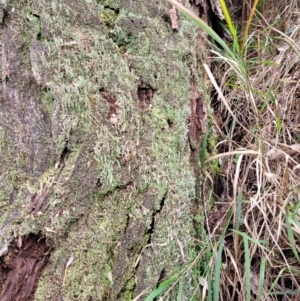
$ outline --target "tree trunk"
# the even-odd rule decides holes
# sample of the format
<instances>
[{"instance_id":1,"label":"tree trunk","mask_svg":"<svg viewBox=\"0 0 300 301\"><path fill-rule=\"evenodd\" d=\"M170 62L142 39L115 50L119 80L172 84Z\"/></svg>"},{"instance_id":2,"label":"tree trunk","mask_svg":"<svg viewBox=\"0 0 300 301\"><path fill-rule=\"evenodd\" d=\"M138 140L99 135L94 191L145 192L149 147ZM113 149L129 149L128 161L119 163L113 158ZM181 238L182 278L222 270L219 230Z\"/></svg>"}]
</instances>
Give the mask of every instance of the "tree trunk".
<instances>
[{"instance_id":1,"label":"tree trunk","mask_svg":"<svg viewBox=\"0 0 300 301\"><path fill-rule=\"evenodd\" d=\"M199 201L199 154L204 102L208 95L201 66L207 47L204 37L193 23L177 15L178 29L172 30L169 8L165 1L88 0L2 0L1 17L2 77L0 108L0 209L1 238L0 243L0 300L134 300L142 300L163 281L188 267L206 242L201 205ZM183 300L187 300L197 289L201 269L206 265L204 259L192 266L183 276ZM163 300L175 300L178 290L176 285Z\"/></svg>"}]
</instances>

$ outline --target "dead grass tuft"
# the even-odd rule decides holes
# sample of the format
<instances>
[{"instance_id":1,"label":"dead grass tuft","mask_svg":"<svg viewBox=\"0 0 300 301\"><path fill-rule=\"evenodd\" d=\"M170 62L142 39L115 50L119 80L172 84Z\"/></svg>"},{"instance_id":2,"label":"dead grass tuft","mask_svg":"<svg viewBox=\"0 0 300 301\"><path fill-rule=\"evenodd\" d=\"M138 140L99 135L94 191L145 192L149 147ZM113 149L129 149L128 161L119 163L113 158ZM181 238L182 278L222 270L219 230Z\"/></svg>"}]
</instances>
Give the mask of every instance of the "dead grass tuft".
<instances>
[{"instance_id":1,"label":"dead grass tuft","mask_svg":"<svg viewBox=\"0 0 300 301\"><path fill-rule=\"evenodd\" d=\"M213 126L220 140L216 147L217 155L221 169L220 175L224 188L215 206L224 207L232 217L226 232L221 271L221 287L220 300L247 300L247 285L250 285L251 300L300 300L300 242L300 89L300 27L299 23L300 11L296 1L283 1L274 6L276 1L268 1L262 9L262 15L256 17L252 26L252 31L247 41L245 52L248 78L243 77L235 71L235 66L229 62L221 63L219 57L214 57L217 67L213 71L216 82L220 88L212 97L211 105L214 109ZM209 231L216 243L219 241L217 226L210 224ZM246 250L245 238L250 249ZM246 282L250 272L250 283Z\"/></svg>"}]
</instances>

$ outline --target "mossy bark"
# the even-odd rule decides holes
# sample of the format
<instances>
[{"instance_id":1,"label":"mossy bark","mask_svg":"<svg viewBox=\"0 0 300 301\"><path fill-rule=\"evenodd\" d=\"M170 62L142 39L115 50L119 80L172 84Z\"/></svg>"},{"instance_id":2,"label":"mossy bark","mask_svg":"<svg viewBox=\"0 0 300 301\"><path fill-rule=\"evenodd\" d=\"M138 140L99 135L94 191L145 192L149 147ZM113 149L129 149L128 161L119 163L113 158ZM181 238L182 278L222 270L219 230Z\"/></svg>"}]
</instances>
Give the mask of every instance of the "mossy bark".
<instances>
[{"instance_id":1,"label":"mossy bark","mask_svg":"<svg viewBox=\"0 0 300 301\"><path fill-rule=\"evenodd\" d=\"M38 235L47 241L51 254L49 261L30 298L36 300L131 300L141 294L140 301L162 281L183 270L195 259L195 255L205 242L201 204L197 202L199 185L199 172L196 172L200 139L194 139L192 151L187 137L192 95L198 94L205 100L208 94L201 68L206 49L205 39L190 21L179 17L179 30L172 31L167 2L163 1L93 0L29 0L2 0L1 13L2 81L0 107L0 169L1 173L0 192L0 224L1 228L0 255L4 258L16 239L19 250L30 235ZM200 265L184 274L183 294L187 300L196 290ZM176 286L164 300L175 300ZM8 275L1 284L2 294L9 280Z\"/></svg>"}]
</instances>

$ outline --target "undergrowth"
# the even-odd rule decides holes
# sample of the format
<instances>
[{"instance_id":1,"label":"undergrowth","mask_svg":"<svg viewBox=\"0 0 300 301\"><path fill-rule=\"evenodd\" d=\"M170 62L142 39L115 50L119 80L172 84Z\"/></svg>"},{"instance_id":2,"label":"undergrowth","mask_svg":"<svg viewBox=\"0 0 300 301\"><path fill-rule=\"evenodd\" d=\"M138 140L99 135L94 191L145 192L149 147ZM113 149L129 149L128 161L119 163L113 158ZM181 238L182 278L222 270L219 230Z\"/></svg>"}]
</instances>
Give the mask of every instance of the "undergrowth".
<instances>
[{"instance_id":1,"label":"undergrowth","mask_svg":"<svg viewBox=\"0 0 300 301\"><path fill-rule=\"evenodd\" d=\"M224 0L219 1L233 42L224 42L215 31L193 13L176 0L166 0L184 15L195 22L212 40L211 55L212 65L203 64L214 88L209 106L213 109L212 126L219 139L212 156L207 157L201 167L203 173L207 175L204 185L214 187L214 177L208 163L214 159L219 159L221 181L226 188L222 195L218 197L215 206L222 214L212 210L206 213L210 243L209 248L214 251L205 275L199 281L199 287L194 289L202 291L202 300L232 300L246 301L255 300L277 301L300 300L300 258L299 254L300 222L300 105L299 70L300 48L299 1L252 1L252 7L246 2L232 1L228 8ZM178 300L183 300L181 282L183 272L165 281L147 297L147 301L154 300L159 295L163 301L163 291L166 295L171 283L178 283ZM218 223L210 223L210 217L220 216ZM196 260L201 260L200 253Z\"/></svg>"}]
</instances>

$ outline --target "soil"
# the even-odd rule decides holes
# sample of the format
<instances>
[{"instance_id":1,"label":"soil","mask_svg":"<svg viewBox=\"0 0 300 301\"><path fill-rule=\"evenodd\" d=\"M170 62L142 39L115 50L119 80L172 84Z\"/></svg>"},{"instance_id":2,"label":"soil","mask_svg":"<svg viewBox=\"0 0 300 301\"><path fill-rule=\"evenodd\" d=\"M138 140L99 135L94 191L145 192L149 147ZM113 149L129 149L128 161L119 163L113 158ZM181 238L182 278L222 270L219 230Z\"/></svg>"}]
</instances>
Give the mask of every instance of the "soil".
<instances>
[{"instance_id":1,"label":"soil","mask_svg":"<svg viewBox=\"0 0 300 301\"><path fill-rule=\"evenodd\" d=\"M30 234L26 237L22 237L13 241L8 248L8 252L0 258L0 300L5 301L28 301L33 300L35 291L40 277L49 260L51 247L47 245L46 239L39 235Z\"/></svg>"}]
</instances>

